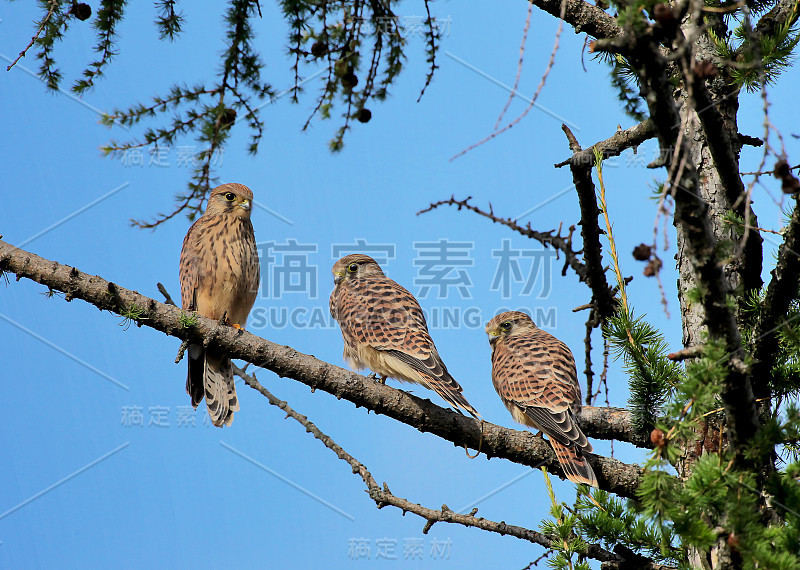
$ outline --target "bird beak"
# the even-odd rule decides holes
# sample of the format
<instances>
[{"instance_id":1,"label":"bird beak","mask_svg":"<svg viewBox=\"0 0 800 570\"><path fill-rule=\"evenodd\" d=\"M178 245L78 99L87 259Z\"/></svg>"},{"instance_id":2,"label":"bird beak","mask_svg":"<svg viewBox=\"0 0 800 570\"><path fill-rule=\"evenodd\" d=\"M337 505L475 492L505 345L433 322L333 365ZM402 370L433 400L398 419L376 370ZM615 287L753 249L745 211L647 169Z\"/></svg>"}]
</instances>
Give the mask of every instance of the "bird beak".
<instances>
[{"instance_id":1,"label":"bird beak","mask_svg":"<svg viewBox=\"0 0 800 570\"><path fill-rule=\"evenodd\" d=\"M334 275L334 284L337 285L341 282L344 276L344 272L335 272Z\"/></svg>"},{"instance_id":2,"label":"bird beak","mask_svg":"<svg viewBox=\"0 0 800 570\"><path fill-rule=\"evenodd\" d=\"M499 339L500 335L501 334L497 331L490 331L492 332L487 332L488 338L490 345L492 345Z\"/></svg>"},{"instance_id":3,"label":"bird beak","mask_svg":"<svg viewBox=\"0 0 800 570\"><path fill-rule=\"evenodd\" d=\"M252 209L252 204L249 200L245 199L238 205L248 211Z\"/></svg>"}]
</instances>

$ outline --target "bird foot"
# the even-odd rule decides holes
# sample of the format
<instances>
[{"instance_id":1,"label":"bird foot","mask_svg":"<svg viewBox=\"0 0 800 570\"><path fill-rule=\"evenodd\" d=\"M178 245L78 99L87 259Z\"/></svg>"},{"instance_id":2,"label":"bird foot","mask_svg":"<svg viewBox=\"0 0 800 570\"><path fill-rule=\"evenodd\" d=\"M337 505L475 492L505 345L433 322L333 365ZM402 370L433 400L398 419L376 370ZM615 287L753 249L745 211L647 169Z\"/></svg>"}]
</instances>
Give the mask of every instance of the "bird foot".
<instances>
[{"instance_id":1,"label":"bird foot","mask_svg":"<svg viewBox=\"0 0 800 570\"><path fill-rule=\"evenodd\" d=\"M234 328L235 328L240 331L244 332L245 329L239 324L238 323L234 323L229 326L231 326Z\"/></svg>"},{"instance_id":2,"label":"bird foot","mask_svg":"<svg viewBox=\"0 0 800 570\"><path fill-rule=\"evenodd\" d=\"M376 373L372 372L367 377L380 383L385 385L386 383L386 378L388 378L384 375L380 375Z\"/></svg>"}]
</instances>

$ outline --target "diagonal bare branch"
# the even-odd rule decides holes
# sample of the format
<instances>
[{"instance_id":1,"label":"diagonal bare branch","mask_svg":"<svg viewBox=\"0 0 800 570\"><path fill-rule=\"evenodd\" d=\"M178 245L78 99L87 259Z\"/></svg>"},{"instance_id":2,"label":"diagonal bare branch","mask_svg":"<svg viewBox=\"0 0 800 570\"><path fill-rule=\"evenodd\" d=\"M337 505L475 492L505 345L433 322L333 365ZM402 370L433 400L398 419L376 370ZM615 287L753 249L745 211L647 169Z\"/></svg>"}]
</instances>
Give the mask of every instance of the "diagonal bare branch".
<instances>
[{"instance_id":1,"label":"diagonal bare branch","mask_svg":"<svg viewBox=\"0 0 800 570\"><path fill-rule=\"evenodd\" d=\"M510 218L503 218L495 215L490 203L488 212L469 203L473 197L469 196L463 200L456 200L452 195L450 199L433 202L426 208L417 212L417 216L426 213L445 205L456 206L458 210L467 209L489 219L493 222L503 225L524 236L538 241L544 245L552 247L558 252L563 253L565 257L565 267L561 274L565 274L567 265L573 269L581 281L585 282L587 269L578 257L582 252L573 250L571 237L575 227L570 226L568 235L562 236L559 231L555 236L553 230L543 232L532 229L530 223L525 226L519 225L517 221Z\"/></svg>"},{"instance_id":2,"label":"diagonal bare branch","mask_svg":"<svg viewBox=\"0 0 800 570\"><path fill-rule=\"evenodd\" d=\"M564 4L563 11L563 20L574 28L576 33L585 33L596 38L610 38L621 34L621 29L614 17L608 14L598 7L582 0L530 0L534 5L556 18L562 18L562 3Z\"/></svg>"},{"instance_id":3,"label":"diagonal bare branch","mask_svg":"<svg viewBox=\"0 0 800 570\"><path fill-rule=\"evenodd\" d=\"M241 359L335 396L407 424L423 432L429 432L457 445L481 450L489 457L501 457L523 465L544 466L559 476L564 476L559 463L549 444L540 436L479 421L439 407L429 401L390 387L297 351L200 316L196 316L196 323L186 327L186 312L119 286L100 277L88 275L75 268L42 258L0 240L0 270L15 273L18 279L24 277L65 293L65 300L82 299L103 310L130 315L132 307L136 307L136 324L147 326L178 338L217 347L233 358ZM625 497L634 498L642 471L638 466L625 464L612 458L590 456L589 460L598 478L601 488Z\"/></svg>"},{"instance_id":4,"label":"diagonal bare branch","mask_svg":"<svg viewBox=\"0 0 800 570\"><path fill-rule=\"evenodd\" d=\"M461 514L453 511L444 505L438 510L425 507L393 494L385 482L380 487L367 467L334 441L333 438L323 432L309 419L295 411L288 403L277 398L252 375L234 365L234 373L244 380L246 384L267 398L270 404L279 408L305 428L306 432L311 434L350 466L353 473L359 475L367 487L367 492L379 509L389 506L393 506L402 510L403 514L410 512L426 520L423 533L427 533L436 522L446 522L475 528L499 534L512 536L550 549L553 541L542 533L523 527L490 520L483 517L476 517L478 509L473 509L470 514ZM588 557L603 562L605 568L622 568L633 567L656 570L664 567L645 557L628 550L625 557L620 553L611 552L598 544L589 544L585 552Z\"/></svg>"},{"instance_id":5,"label":"diagonal bare branch","mask_svg":"<svg viewBox=\"0 0 800 570\"><path fill-rule=\"evenodd\" d=\"M556 169L568 165L582 165L592 167L595 162L595 148L602 153L604 159L617 156L629 148L635 148L646 141L655 137L657 133L655 125L650 118L638 124L625 130L620 129L612 136L605 140L599 142L584 150L579 148L573 149L573 156L563 162L555 164Z\"/></svg>"}]
</instances>

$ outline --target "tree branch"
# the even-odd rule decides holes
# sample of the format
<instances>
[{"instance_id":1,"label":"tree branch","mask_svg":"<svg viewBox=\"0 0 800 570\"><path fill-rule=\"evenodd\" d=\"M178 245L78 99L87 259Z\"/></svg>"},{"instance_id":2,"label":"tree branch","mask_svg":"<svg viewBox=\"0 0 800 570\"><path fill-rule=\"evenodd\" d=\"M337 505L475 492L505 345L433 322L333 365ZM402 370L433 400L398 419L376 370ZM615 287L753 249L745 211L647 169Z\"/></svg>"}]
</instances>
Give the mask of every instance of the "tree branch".
<instances>
[{"instance_id":1,"label":"tree branch","mask_svg":"<svg viewBox=\"0 0 800 570\"><path fill-rule=\"evenodd\" d=\"M488 457L501 457L522 465L547 467L549 471L564 477L559 463L549 444L541 437L528 432L504 428L487 422L483 423L437 406L429 401L371 380L292 349L194 314L194 324L186 325L186 312L119 286L100 277L88 275L74 268L44 259L0 240L0 271L10 271L20 278L24 277L65 293L65 300L80 298L103 310L129 314L135 306L138 317L134 321L183 340L189 340L218 348L233 358L241 359L335 396L407 424L423 432L430 432L459 446L481 449ZM614 459L589 455L589 460L597 476L601 488L625 497L634 498L642 470L638 466L625 464Z\"/></svg>"},{"instance_id":2,"label":"tree branch","mask_svg":"<svg viewBox=\"0 0 800 570\"><path fill-rule=\"evenodd\" d=\"M761 17L754 31L754 36L758 37L773 36L778 29L791 19L792 23L796 22L800 13L794 9L796 4L797 0L779 0L774 7Z\"/></svg>"},{"instance_id":3,"label":"tree branch","mask_svg":"<svg viewBox=\"0 0 800 570\"><path fill-rule=\"evenodd\" d=\"M667 359L677 362L690 359L701 358L703 351L703 345L695 345L667 354Z\"/></svg>"},{"instance_id":4,"label":"tree branch","mask_svg":"<svg viewBox=\"0 0 800 570\"><path fill-rule=\"evenodd\" d=\"M601 232L598 222L600 211L597 205L596 193L591 174L594 163L594 155L589 162L570 162L570 167L575 187L578 195L581 214L581 234L583 242L583 254L586 267L586 281L592 292L595 309L601 323L606 321L616 310L617 304L615 300L613 291L608 284L602 259L602 247L600 243L600 236ZM574 156L582 151L576 138L566 125L562 123L562 127Z\"/></svg>"},{"instance_id":5,"label":"tree branch","mask_svg":"<svg viewBox=\"0 0 800 570\"><path fill-rule=\"evenodd\" d=\"M752 341L752 352L754 359L753 376L760 381L755 387L759 397L769 397L769 380L772 376L772 368L779 350L779 329L784 324L786 315L794 298L796 299L800 277L800 205L796 202L791 219L784 235L784 240L779 249L776 266L771 273L771 277L762 306L754 327Z\"/></svg>"},{"instance_id":6,"label":"tree branch","mask_svg":"<svg viewBox=\"0 0 800 570\"><path fill-rule=\"evenodd\" d=\"M542 533L519 526L489 520L482 517L476 517L477 507L468 514L456 513L444 505L438 510L427 508L392 494L385 482L381 488L365 465L352 456L306 417L297 412L285 401L280 400L259 383L255 375L250 375L234 364L233 370L235 374L244 380L246 384L266 397L270 404L279 408L305 428L306 432L311 434L350 466L353 473L359 475L366 485L368 494L380 510L386 506L393 506L402 510L403 514L410 512L419 516L427 521L423 529L425 535L436 522L449 522L522 539L549 549L552 545L552 540ZM661 568L650 560L638 554L631 552L627 559L596 544L589 544L585 553L588 557L604 562L605 568L619 568L630 567L635 562L637 568Z\"/></svg>"},{"instance_id":7,"label":"tree branch","mask_svg":"<svg viewBox=\"0 0 800 570\"><path fill-rule=\"evenodd\" d=\"M457 206L458 210L467 209L489 219L493 222L503 225L524 236L538 241L546 246L551 246L557 251L565 254L565 265L561 275L566 275L566 266L572 267L581 282L587 282L587 267L577 257L583 252L573 250L571 237L574 227L570 226L569 235L561 236L559 231L554 237L553 230L545 232L536 231L531 228L530 222L525 226L520 226L514 219L498 217L494 213L490 203L488 212L469 203L473 197L469 196L463 200L456 200L452 195L450 199L433 202L426 208L417 212L417 216L426 213L445 205Z\"/></svg>"},{"instance_id":8,"label":"tree branch","mask_svg":"<svg viewBox=\"0 0 800 570\"><path fill-rule=\"evenodd\" d=\"M657 136L655 125L651 119L646 120L628 129L618 131L611 137L603 141L599 142L584 150L572 148L572 141L570 141L573 152L573 156L568 159L554 165L557 169L567 165L594 165L595 160L594 149L601 150L604 159L620 155L625 149L637 147L644 142Z\"/></svg>"},{"instance_id":9,"label":"tree branch","mask_svg":"<svg viewBox=\"0 0 800 570\"><path fill-rule=\"evenodd\" d=\"M583 406L578 417L578 423L582 430L596 439L607 440L616 440L630 443L640 448L651 449L653 446L647 434L639 434L634 429L630 410L624 408Z\"/></svg>"},{"instance_id":10,"label":"tree branch","mask_svg":"<svg viewBox=\"0 0 800 570\"><path fill-rule=\"evenodd\" d=\"M33 45L39 37L42 31L49 21L60 4L59 0L49 0L49 7L47 12L43 17L39 26L36 32L27 45L18 55L16 59L11 64L7 66L6 71L10 71L22 57L25 57L28 51Z\"/></svg>"},{"instance_id":11,"label":"tree branch","mask_svg":"<svg viewBox=\"0 0 800 570\"><path fill-rule=\"evenodd\" d=\"M690 96L694 98L696 115L699 120L718 175L731 208L741 218L748 221L756 219L750 207L750 202L745 195L745 188L739 173L739 156L740 145L738 137L734 140L723 116L706 86L703 74L695 72L702 65L702 61L693 68L687 64L680 66L683 72L684 84L691 85ZM743 229L740 273L745 294L760 290L763 284L761 277L763 258L763 239L758 231L746 223ZM724 97L736 95L727 88ZM682 33L678 31L683 41Z\"/></svg>"},{"instance_id":12,"label":"tree branch","mask_svg":"<svg viewBox=\"0 0 800 570\"><path fill-rule=\"evenodd\" d=\"M598 7L582 0L563 0L564 6L563 20L574 28L576 33L585 33L596 38L610 38L621 34L621 29L614 18ZM534 5L553 16L560 19L562 15L562 0L530 0Z\"/></svg>"}]
</instances>

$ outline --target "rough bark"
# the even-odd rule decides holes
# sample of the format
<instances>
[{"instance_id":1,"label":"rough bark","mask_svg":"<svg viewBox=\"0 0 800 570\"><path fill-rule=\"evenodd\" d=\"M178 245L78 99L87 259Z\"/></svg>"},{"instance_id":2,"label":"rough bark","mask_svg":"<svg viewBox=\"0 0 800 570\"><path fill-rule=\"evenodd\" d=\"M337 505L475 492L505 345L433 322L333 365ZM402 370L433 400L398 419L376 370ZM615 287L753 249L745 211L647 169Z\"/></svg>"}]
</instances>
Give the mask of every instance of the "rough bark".
<instances>
[{"instance_id":1,"label":"rough bark","mask_svg":"<svg viewBox=\"0 0 800 570\"><path fill-rule=\"evenodd\" d=\"M683 25L684 38L697 38L693 46L694 57L686 63L683 87L677 91L690 161L697 169L697 193L699 198L708 204L707 218L716 244L724 244L716 251L723 271L723 279L728 290L740 297L761 288L762 248L763 240L758 232L750 229L740 236L733 225L724 221L729 212L735 212L741 219L748 219L751 226L758 226L757 219L745 196L745 189L739 173L739 141L737 119L739 93L720 76L705 80L692 72L694 62L712 61L713 48L707 36L698 29L697 22L690 18ZM681 309L684 347L700 345L700 335L707 330L705 323L706 316L702 304L690 302L687 297L688 292L700 286L687 243L684 227L676 221L679 277L678 289ZM712 14L707 16L708 24L716 29L718 34L725 35L726 29L723 20ZM737 306L735 318L738 324L742 322Z\"/></svg>"},{"instance_id":2,"label":"rough bark","mask_svg":"<svg viewBox=\"0 0 800 570\"><path fill-rule=\"evenodd\" d=\"M545 466L556 475L563 477L563 471L549 444L540 436L479 421L439 407L431 402L322 361L293 349L196 315L192 324L187 327L186 320L191 314L119 286L100 277L86 274L75 268L42 258L0 240L0 271L12 272L19 278L27 278L64 293L67 301L79 298L101 309L128 316L136 308L138 326L147 326L178 338L217 347L233 358L241 359L276 373L279 377L288 377L335 396L407 424L423 432L429 432L451 442L455 445L479 449L489 457L501 457L516 463L533 467ZM588 458L597 476L601 488L625 497L634 498L642 468L609 458L588 454Z\"/></svg>"},{"instance_id":3,"label":"rough bark","mask_svg":"<svg viewBox=\"0 0 800 570\"><path fill-rule=\"evenodd\" d=\"M576 34L585 33L596 38L610 38L619 34L621 29L614 18L598 7L582 0L563 0L565 4L564 9L564 21L572 26ZM529 0L536 6L556 18L560 19L562 10L562 0Z\"/></svg>"}]
</instances>

